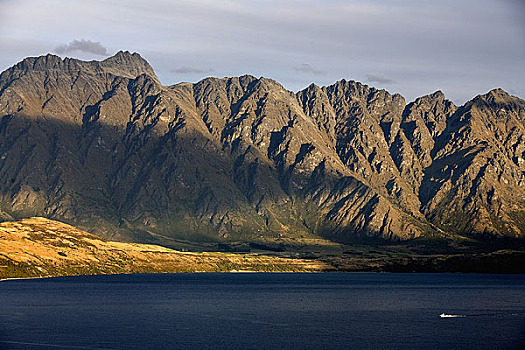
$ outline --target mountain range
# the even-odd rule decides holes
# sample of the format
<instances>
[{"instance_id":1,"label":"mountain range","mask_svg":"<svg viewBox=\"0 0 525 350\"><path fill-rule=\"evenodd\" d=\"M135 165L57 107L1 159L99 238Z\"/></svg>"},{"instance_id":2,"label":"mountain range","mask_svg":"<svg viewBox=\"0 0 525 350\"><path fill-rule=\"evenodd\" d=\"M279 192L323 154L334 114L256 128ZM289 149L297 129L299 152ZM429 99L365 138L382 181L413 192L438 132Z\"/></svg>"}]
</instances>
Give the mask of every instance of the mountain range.
<instances>
[{"instance_id":1,"label":"mountain range","mask_svg":"<svg viewBox=\"0 0 525 350\"><path fill-rule=\"evenodd\" d=\"M0 74L0 219L7 220L41 216L66 222L105 238L139 242L250 242L261 244L307 245L313 242L381 242L448 239L461 240L507 238L522 242L525 237L525 101L497 88L458 107L439 91L407 103L402 96L344 79L324 88L313 84L294 94L274 80L247 75L228 78L207 78L199 82L163 86L148 63L138 53L121 52L105 60L88 62L51 55L27 58Z\"/></svg>"}]
</instances>

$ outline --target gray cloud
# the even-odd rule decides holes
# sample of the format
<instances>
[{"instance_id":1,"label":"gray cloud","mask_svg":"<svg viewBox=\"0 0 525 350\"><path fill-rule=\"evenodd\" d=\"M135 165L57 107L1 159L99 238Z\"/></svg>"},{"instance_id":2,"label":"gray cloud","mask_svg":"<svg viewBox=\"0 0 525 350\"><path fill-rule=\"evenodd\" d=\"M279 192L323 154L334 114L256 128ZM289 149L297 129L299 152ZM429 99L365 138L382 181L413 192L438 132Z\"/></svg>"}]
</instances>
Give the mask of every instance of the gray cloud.
<instances>
[{"instance_id":1,"label":"gray cloud","mask_svg":"<svg viewBox=\"0 0 525 350\"><path fill-rule=\"evenodd\" d=\"M368 82L372 82L383 84L389 84L393 83L393 80L381 74L374 73L370 73L366 75L366 77Z\"/></svg>"},{"instance_id":2,"label":"gray cloud","mask_svg":"<svg viewBox=\"0 0 525 350\"><path fill-rule=\"evenodd\" d=\"M201 74L210 73L216 71L212 68L203 68L205 69L193 67L184 66L172 70L172 72L183 74Z\"/></svg>"},{"instance_id":3,"label":"gray cloud","mask_svg":"<svg viewBox=\"0 0 525 350\"><path fill-rule=\"evenodd\" d=\"M304 63L300 65L296 67L295 66L295 71L303 73L319 75L324 74L327 72L320 70L316 69L309 64L305 63Z\"/></svg>"},{"instance_id":4,"label":"gray cloud","mask_svg":"<svg viewBox=\"0 0 525 350\"><path fill-rule=\"evenodd\" d=\"M90 40L80 39L82 40L74 40L68 44L64 44L60 45L53 50L59 54L66 54L75 51L79 51L103 56L108 55L107 49L98 42L94 42Z\"/></svg>"}]
</instances>

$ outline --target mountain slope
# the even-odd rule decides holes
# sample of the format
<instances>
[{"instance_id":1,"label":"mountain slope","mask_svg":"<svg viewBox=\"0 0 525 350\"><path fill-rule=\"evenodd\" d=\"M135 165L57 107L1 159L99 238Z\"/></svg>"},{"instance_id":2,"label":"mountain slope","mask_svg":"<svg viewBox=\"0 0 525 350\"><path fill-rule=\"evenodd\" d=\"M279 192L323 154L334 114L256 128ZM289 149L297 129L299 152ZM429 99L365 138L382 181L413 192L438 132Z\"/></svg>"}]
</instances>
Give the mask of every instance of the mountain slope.
<instances>
[{"instance_id":1,"label":"mountain slope","mask_svg":"<svg viewBox=\"0 0 525 350\"><path fill-rule=\"evenodd\" d=\"M14 222L0 223L0 278L56 276L95 274L138 273L211 272L228 272L238 270L260 272L311 272L335 269L320 261L282 258L248 254L204 253L181 252L154 245L122 243L103 240L98 237L57 221L37 217Z\"/></svg>"},{"instance_id":2,"label":"mountain slope","mask_svg":"<svg viewBox=\"0 0 525 350\"><path fill-rule=\"evenodd\" d=\"M259 242L302 241L323 237L342 242L376 239L397 240L455 235L523 237L525 233L525 111L525 102L496 89L458 108L439 91L407 105L402 97L355 82L342 80L326 88L312 85L295 95L273 80L248 76L221 79L209 78L195 84L161 85L149 64L137 54L121 52L103 62L86 62L49 55L25 60L0 74L0 213L7 219L39 215L63 220L105 237L146 242L168 239L208 240L239 240Z\"/></svg>"}]
</instances>

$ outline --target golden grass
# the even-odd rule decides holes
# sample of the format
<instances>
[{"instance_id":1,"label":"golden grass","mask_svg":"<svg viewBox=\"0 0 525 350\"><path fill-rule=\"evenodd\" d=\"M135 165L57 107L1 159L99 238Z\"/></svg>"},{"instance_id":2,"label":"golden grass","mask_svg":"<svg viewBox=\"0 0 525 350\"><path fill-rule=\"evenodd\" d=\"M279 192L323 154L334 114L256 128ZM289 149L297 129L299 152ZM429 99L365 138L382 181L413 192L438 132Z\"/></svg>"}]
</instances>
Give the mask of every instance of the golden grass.
<instances>
[{"instance_id":1,"label":"golden grass","mask_svg":"<svg viewBox=\"0 0 525 350\"><path fill-rule=\"evenodd\" d=\"M243 271L266 272L314 272L334 269L329 265L316 260L292 259L250 254L206 253L182 252L155 245L116 242L104 240L94 235L63 223L39 217L35 217L13 222L0 222L0 278L97 274L129 273L210 272L226 272Z\"/></svg>"}]
</instances>

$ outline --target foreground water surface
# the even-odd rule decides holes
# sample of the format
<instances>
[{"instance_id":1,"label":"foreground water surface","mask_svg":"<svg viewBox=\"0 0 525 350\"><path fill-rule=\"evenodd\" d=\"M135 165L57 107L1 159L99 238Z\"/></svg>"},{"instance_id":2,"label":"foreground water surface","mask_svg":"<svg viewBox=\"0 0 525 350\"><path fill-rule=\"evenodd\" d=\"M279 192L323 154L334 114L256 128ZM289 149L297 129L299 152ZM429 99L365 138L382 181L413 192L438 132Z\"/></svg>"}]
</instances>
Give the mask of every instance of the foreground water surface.
<instances>
[{"instance_id":1,"label":"foreground water surface","mask_svg":"<svg viewBox=\"0 0 525 350\"><path fill-rule=\"evenodd\" d=\"M525 347L525 276L521 275L332 273L328 274L183 274L92 276L0 281L0 349L342 349L520 349ZM440 313L459 315L464 317L439 318Z\"/></svg>"}]
</instances>

